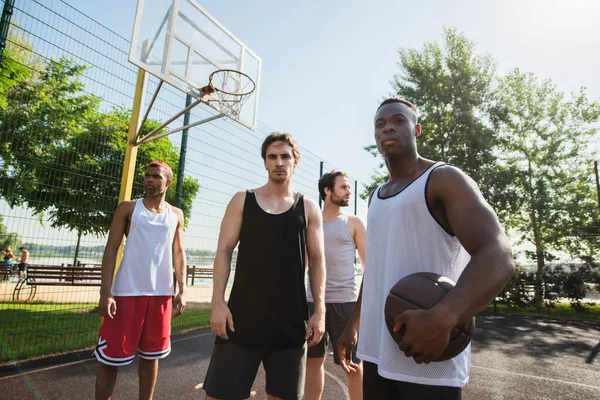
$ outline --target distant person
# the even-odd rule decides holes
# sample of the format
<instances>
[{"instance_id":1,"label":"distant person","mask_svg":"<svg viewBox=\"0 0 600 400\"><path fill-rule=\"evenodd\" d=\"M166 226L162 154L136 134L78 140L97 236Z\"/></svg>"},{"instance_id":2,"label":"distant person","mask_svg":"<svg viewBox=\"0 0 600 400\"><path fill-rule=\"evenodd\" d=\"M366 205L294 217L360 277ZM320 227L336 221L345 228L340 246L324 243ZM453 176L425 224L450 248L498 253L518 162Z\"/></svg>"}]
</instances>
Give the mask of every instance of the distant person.
<instances>
[{"instance_id":1,"label":"distant person","mask_svg":"<svg viewBox=\"0 0 600 400\"><path fill-rule=\"evenodd\" d=\"M6 265L8 269L8 274L3 274L3 276L2 280L8 280L9 278L9 274L13 272L12 267L12 261L14 257L14 253L13 255L12 250L10 247L2 251L3 258L1 262L0 263L2 265Z\"/></svg>"},{"instance_id":2,"label":"distant person","mask_svg":"<svg viewBox=\"0 0 600 400\"><path fill-rule=\"evenodd\" d=\"M103 258L99 311L104 318L99 333L99 339L94 354L100 363L96 380L95 399L110 399L117 379L118 367L130 364L137 353L139 357L139 399L149 399L153 397L158 371L158 360L167 356L171 352L170 340L172 308L176 317L185 310L185 254L183 244L184 217L181 210L168 204L165 200L167 189L172 183L172 170L166 163L154 161L147 167L144 179L145 196L143 200L125 201L119 204L113 217ZM123 235L126 235L123 257L113 282L117 254ZM174 297L173 265L179 293Z\"/></svg>"},{"instance_id":3,"label":"distant person","mask_svg":"<svg viewBox=\"0 0 600 400\"><path fill-rule=\"evenodd\" d=\"M2 263L7 265L11 265L14 258L14 255L11 248L9 247L2 251L3 257L3 259Z\"/></svg>"},{"instance_id":4,"label":"distant person","mask_svg":"<svg viewBox=\"0 0 600 400\"><path fill-rule=\"evenodd\" d=\"M221 225L214 267L214 281L210 324L217 337L203 387L207 394L207 399L220 399L224 400L248 398L261 362L266 372L266 392L270 400L278 399L293 400L303 398L307 340L309 347L317 344L323 336L325 321L324 289L325 281L322 218L318 205L292 188L292 176L300 158L299 148L291 135L284 133L272 133L263 141L261 153L268 176L267 183L259 188L236 193L228 205ZM307 305L305 283L306 256L316 310L310 318ZM239 242L234 281L228 303L225 302L225 291L231 268L232 254Z\"/></svg>"},{"instance_id":5,"label":"distant person","mask_svg":"<svg viewBox=\"0 0 600 400\"><path fill-rule=\"evenodd\" d=\"M19 278L20 279L21 279L25 278L29 261L29 251L24 247L20 247L19 250L21 253L21 257L18 264Z\"/></svg>"},{"instance_id":6,"label":"distant person","mask_svg":"<svg viewBox=\"0 0 600 400\"><path fill-rule=\"evenodd\" d=\"M344 213L341 207L348 207L351 190L346 173L334 170L323 175L318 183L319 192L323 202L323 222L326 274L325 299L326 313L324 337L317 345L308 349L305 390L305 400L319 400L322 396L325 376L324 369L325 358L328 351L328 341L335 348L355 305L358 295L359 287L354 263L357 251L364 269L366 232L364 222L358 217ZM347 374L348 391L351 400L362 400L362 364L354 351L352 355L354 363L358 365L357 370ZM315 312L309 284L307 295L310 313ZM334 351L334 363L341 364Z\"/></svg>"},{"instance_id":7,"label":"distant person","mask_svg":"<svg viewBox=\"0 0 600 400\"><path fill-rule=\"evenodd\" d=\"M482 196L475 182L456 167L422 158L417 151L416 139L421 133L416 107L406 100L388 99L381 103L374 117L374 134L377 147L384 159L391 178L371 193L367 224L366 266L361 293L347 326L338 343L338 351L346 372L356 369L349 357L358 340L358 357L364 361L363 395L366 400L404 399L417 400L432 399L441 400L461 398L461 388L468 383L470 367L470 345L459 355L449 361L433 362L447 346L453 327L470 319L489 304L513 276L513 263L511 246L494 212ZM385 300L392 286L401 278L417 272L437 273L458 283L430 310L409 310L396 317L395 331L405 328L403 340L398 346L386 328L384 313Z\"/></svg>"}]
</instances>

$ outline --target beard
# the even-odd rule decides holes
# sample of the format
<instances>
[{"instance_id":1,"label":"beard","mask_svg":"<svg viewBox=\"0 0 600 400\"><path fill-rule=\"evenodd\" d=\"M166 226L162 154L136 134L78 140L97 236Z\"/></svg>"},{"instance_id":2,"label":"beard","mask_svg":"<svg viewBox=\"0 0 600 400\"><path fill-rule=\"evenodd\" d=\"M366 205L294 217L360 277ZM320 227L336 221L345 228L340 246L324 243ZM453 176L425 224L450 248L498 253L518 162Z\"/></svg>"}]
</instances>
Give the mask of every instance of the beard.
<instances>
[{"instance_id":1,"label":"beard","mask_svg":"<svg viewBox=\"0 0 600 400\"><path fill-rule=\"evenodd\" d=\"M273 172L273 173L270 172L269 174L271 181L279 183L282 183L286 181L290 178L290 175L286 173L285 174L277 173Z\"/></svg>"},{"instance_id":2,"label":"beard","mask_svg":"<svg viewBox=\"0 0 600 400\"><path fill-rule=\"evenodd\" d=\"M148 197L159 197L163 195L164 191L161 191L160 188L145 188L145 196Z\"/></svg>"},{"instance_id":3,"label":"beard","mask_svg":"<svg viewBox=\"0 0 600 400\"><path fill-rule=\"evenodd\" d=\"M347 207L349 204L349 199L345 199L344 197L334 197L332 196L331 202L336 205L342 207Z\"/></svg>"}]
</instances>

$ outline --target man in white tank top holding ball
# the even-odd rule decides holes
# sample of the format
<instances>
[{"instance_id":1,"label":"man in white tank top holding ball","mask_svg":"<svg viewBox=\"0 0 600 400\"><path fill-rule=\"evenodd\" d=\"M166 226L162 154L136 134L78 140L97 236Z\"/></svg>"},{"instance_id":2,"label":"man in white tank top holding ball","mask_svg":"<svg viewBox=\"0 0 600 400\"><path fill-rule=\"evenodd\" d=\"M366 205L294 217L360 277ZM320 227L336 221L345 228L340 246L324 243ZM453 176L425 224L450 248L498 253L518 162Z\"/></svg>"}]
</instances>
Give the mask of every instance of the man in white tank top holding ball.
<instances>
[{"instance_id":1,"label":"man in white tank top holding ball","mask_svg":"<svg viewBox=\"0 0 600 400\"><path fill-rule=\"evenodd\" d=\"M325 297L326 312L325 323L326 334L317 345L308 349L306 371L305 400L321 400L324 383L324 364L329 340L335 348L339 337L344 329L357 300L359 288L354 263L357 251L364 269L366 226L359 217L346 214L340 208L348 206L351 190L346 173L334 170L322 176L318 184L320 196L323 200L323 221L325 256L327 276L326 280ZM362 364L353 352L353 360L358 366L357 370L347 374L349 396L351 400L362 400ZM314 313L314 306L309 282L307 297L310 312ZM334 354L334 363L340 364L336 354Z\"/></svg>"},{"instance_id":2,"label":"man in white tank top holding ball","mask_svg":"<svg viewBox=\"0 0 600 400\"><path fill-rule=\"evenodd\" d=\"M470 345L459 355L449 361L433 362L446 348L453 327L470 319L494 299L511 277L514 269L510 244L494 212L482 196L475 182L460 170L452 166L422 158L417 151L416 140L421 132L416 107L406 100L388 99L381 103L374 118L375 142L386 163L390 176L389 180L374 190L370 197L367 223L366 268L357 304L337 346L343 368L348 372L357 369L350 356L359 336L357 355L364 363L363 391L365 400L405 399L416 400L455 400L461 398L461 390L468 382L470 366ZM417 272L433 272L447 277L458 283L432 309L406 311L396 317L395 332L405 326L406 332L400 344L395 342L387 330L384 318L384 304L391 287L401 278Z\"/></svg>"},{"instance_id":3,"label":"man in white tank top holding ball","mask_svg":"<svg viewBox=\"0 0 600 400\"><path fill-rule=\"evenodd\" d=\"M170 354L171 313L176 316L182 313L185 307L185 257L183 241L184 216L181 210L165 202L166 191L172 182L172 170L166 163L155 161L147 167L144 179L145 196L143 200L123 201L118 205L113 218L103 258L99 311L103 319L98 342L94 354L100 363L96 380L95 399L110 399L116 380L119 366L131 364L137 352L140 358L139 367L139 399L152 399L158 371L158 360ZM117 254L123 235L126 235L123 257L113 282ZM178 287L177 295L173 298L174 292L173 265Z\"/></svg>"}]
</instances>

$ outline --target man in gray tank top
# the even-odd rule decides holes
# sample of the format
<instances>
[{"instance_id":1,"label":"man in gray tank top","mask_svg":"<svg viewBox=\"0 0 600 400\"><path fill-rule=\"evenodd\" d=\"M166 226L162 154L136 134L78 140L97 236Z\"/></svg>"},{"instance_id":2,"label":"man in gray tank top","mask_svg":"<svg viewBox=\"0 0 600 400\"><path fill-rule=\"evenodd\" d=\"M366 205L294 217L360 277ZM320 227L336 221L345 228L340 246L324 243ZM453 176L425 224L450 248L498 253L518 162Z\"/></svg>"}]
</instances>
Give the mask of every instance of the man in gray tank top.
<instances>
[{"instance_id":1,"label":"man in gray tank top","mask_svg":"<svg viewBox=\"0 0 600 400\"><path fill-rule=\"evenodd\" d=\"M307 358L305 392L306 400L320 399L323 391L324 379L324 363L329 340L335 347L358 298L358 283L354 264L357 248L363 269L365 256L365 225L359 217L348 215L342 212L341 207L348 207L351 193L347 173L335 170L323 175L319 181L319 191L324 203L323 212L323 222L326 268L327 274L325 294L326 314L326 332L323 338L316 346L309 348ZM349 395L352 400L362 400L362 364L353 351L353 360L358 366L356 370L347 374ZM315 311L309 283L307 297L311 313ZM338 355L334 353L334 362L339 365Z\"/></svg>"}]
</instances>

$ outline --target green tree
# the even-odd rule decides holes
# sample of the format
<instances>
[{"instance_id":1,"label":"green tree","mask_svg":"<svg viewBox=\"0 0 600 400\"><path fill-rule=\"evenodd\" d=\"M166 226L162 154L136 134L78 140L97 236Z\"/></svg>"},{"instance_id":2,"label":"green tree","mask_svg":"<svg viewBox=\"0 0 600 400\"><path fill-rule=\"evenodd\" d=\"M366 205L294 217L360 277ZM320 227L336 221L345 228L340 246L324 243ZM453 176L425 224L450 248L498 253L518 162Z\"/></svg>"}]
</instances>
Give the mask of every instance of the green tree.
<instances>
[{"instance_id":1,"label":"green tree","mask_svg":"<svg viewBox=\"0 0 600 400\"><path fill-rule=\"evenodd\" d=\"M543 273L552 251L560 250L575 253L585 251L587 240L577 232L582 227L592 225L599 220L593 178L592 155L589 150L590 141L598 128L597 123L600 117L600 105L596 102L590 102L584 90L572 94L569 99L549 80L539 80L531 73L523 73L516 68L502 78L496 96L499 106L499 119L494 122L501 141L500 162L514 172L508 188L513 194L517 211L511 217L511 223L522 235L521 240L533 244L536 250L531 256L537 264L536 303L541 309L543 298Z\"/></svg>"},{"instance_id":2,"label":"green tree","mask_svg":"<svg viewBox=\"0 0 600 400\"><path fill-rule=\"evenodd\" d=\"M429 42L421 49L399 49L399 71L392 83L392 96L406 99L414 103L419 111L419 121L422 126L422 134L418 139L419 153L424 157L449 163L461 168L478 183L487 199L498 209L506 211L506 216L510 215L510 194L504 188L510 174L496 163L497 136L492 127L492 121L498 118L494 100L495 63L490 56L477 54L474 44L463 34L453 29L445 29L443 43ZM365 187L361 197L366 198L371 191L388 179L387 171L379 171L372 176L373 181ZM374 156L381 157L373 144L364 148Z\"/></svg>"},{"instance_id":3,"label":"green tree","mask_svg":"<svg viewBox=\"0 0 600 400\"><path fill-rule=\"evenodd\" d=\"M103 235L108 231L114 210L117 205L131 112L123 109L114 109L106 113L98 113L91 119L83 132L73 136L60 148L56 149L55 169L54 173L57 184L52 188L52 195L62 201L48 209L48 215L54 227L65 227L83 234ZM132 194L133 199L143 197L143 178L146 166L153 160L161 160L172 166L174 174L173 183L167 193L167 201L174 202L179 157L177 148L165 137L146 143L139 147L136 172ZM183 183L184 189L184 198L182 202L182 209L187 220L191 215L191 204L199 188L197 180L186 176ZM155 121L147 120L143 129L144 133L149 132L160 124Z\"/></svg>"},{"instance_id":4,"label":"green tree","mask_svg":"<svg viewBox=\"0 0 600 400\"><path fill-rule=\"evenodd\" d=\"M45 69L41 71L36 79L20 81L7 91L7 106L0 109L0 194L11 207L18 205L29 208L39 215L49 206L49 200L43 195L54 186L53 151L63 145L67 139L83 131L90 114L96 111L100 100L94 96L83 92L85 85L78 79L86 67L66 58L49 61ZM51 199L53 203L59 199Z\"/></svg>"},{"instance_id":5,"label":"green tree","mask_svg":"<svg viewBox=\"0 0 600 400\"><path fill-rule=\"evenodd\" d=\"M3 53L0 63L0 108L6 107L7 103L7 97L10 90L16 86L18 82L26 81L34 78L43 67L40 57L33 52L33 46L31 45L29 36L17 30L19 28L14 28L12 24L7 37L7 46Z\"/></svg>"},{"instance_id":6,"label":"green tree","mask_svg":"<svg viewBox=\"0 0 600 400\"><path fill-rule=\"evenodd\" d=\"M86 67L64 58L58 61L51 60L36 80L19 82L8 91L8 106L0 111L0 161L4 167L0 173L0 194L10 206L25 206L41 218L47 216L53 227L75 230L78 235L75 256L77 260L81 236L89 234L100 236L107 232L117 203L131 113L122 109L114 109L106 113L98 112L100 99L84 92L85 85L79 80ZM176 147L165 137L145 144L138 151L138 166L132 194L134 198L143 196L143 176L146 164L155 159L170 163L176 175L179 157ZM191 213L192 202L199 188L198 181L186 176L183 183L184 195L182 206L187 221ZM175 184L167 192L167 201L173 202L175 198ZM159 125L154 121L147 121L143 128L147 132Z\"/></svg>"},{"instance_id":7,"label":"green tree","mask_svg":"<svg viewBox=\"0 0 600 400\"><path fill-rule=\"evenodd\" d=\"M4 250L9 247L13 249L13 253L20 244L21 240L18 234L14 232L9 233L8 229L3 222L3 218L0 214L0 250Z\"/></svg>"},{"instance_id":8,"label":"green tree","mask_svg":"<svg viewBox=\"0 0 600 400\"><path fill-rule=\"evenodd\" d=\"M75 260L78 256L81 236L89 234L100 236L107 233L116 207L120 188L123 163L131 114L123 109L115 109L106 113L98 113L91 117L83 131L70 137L61 148L56 148L53 172L55 183L46 195L48 199L60 199L47 209L47 215L53 227L77 231L78 240L75 252ZM176 148L166 137L140 145L132 198L143 198L143 178L146 166L153 160L161 160L173 166L174 181L167 193L167 201L173 203L175 196L175 188L179 156ZM182 208L187 222L191 214L192 202L200 188L196 179L186 176L183 183L184 193ZM160 124L155 121L147 121L144 126L144 133L149 132Z\"/></svg>"}]
</instances>

